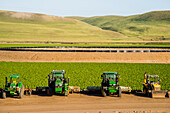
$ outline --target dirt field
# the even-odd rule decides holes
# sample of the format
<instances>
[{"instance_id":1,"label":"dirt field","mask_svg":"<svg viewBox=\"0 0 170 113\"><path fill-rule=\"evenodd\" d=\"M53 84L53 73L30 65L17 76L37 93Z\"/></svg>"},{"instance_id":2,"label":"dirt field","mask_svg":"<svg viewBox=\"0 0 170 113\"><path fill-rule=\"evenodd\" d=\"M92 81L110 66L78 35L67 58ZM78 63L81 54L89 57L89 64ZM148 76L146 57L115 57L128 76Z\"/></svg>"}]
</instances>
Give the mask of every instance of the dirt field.
<instances>
[{"instance_id":1,"label":"dirt field","mask_svg":"<svg viewBox=\"0 0 170 113\"><path fill-rule=\"evenodd\" d=\"M115 53L95 52L90 53L86 52L33 52L11 51L0 51L0 61L6 61L25 62L103 62L112 63L116 62L123 63L170 63L170 54L169 52L161 53L121 53Z\"/></svg>"},{"instance_id":2,"label":"dirt field","mask_svg":"<svg viewBox=\"0 0 170 113\"><path fill-rule=\"evenodd\" d=\"M27 112L36 113L87 113L116 113L120 112L125 113L123 112L136 113L161 113L163 112L170 113L170 100L169 98L161 99L154 99L146 97L139 96L132 94L123 94L121 98L117 97L102 97L99 95L75 94L71 94L67 97L53 95L55 96L40 96L36 95L28 96L24 96L24 98L23 99L13 98L10 97L4 100L0 98L0 113L29 113Z\"/></svg>"}]
</instances>

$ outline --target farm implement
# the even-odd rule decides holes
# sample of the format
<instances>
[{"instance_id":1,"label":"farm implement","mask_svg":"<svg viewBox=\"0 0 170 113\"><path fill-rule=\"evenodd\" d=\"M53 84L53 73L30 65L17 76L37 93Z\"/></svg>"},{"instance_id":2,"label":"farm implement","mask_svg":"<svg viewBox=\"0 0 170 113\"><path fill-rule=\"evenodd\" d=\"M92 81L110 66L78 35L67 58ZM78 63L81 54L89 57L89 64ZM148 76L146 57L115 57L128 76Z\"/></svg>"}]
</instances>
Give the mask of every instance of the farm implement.
<instances>
[{"instance_id":1,"label":"farm implement","mask_svg":"<svg viewBox=\"0 0 170 113\"><path fill-rule=\"evenodd\" d=\"M165 98L165 95L169 93L168 92L167 90L161 90L161 87L159 77L158 75L147 75L145 72L144 77L144 82L142 83L143 85L143 93L147 96L149 96L153 98Z\"/></svg>"},{"instance_id":2,"label":"farm implement","mask_svg":"<svg viewBox=\"0 0 170 113\"><path fill-rule=\"evenodd\" d=\"M70 95L69 94L69 92L78 92L80 91L80 87L77 87L69 86L70 77L66 78L65 75L66 72L64 70L60 71L54 71L54 70L47 76L49 77L48 82L48 87L37 87L36 90L37 93L40 94L44 91L48 94L46 95L60 94L66 96Z\"/></svg>"},{"instance_id":3,"label":"farm implement","mask_svg":"<svg viewBox=\"0 0 170 113\"><path fill-rule=\"evenodd\" d=\"M10 75L9 78L10 76L10 81L9 83L6 76L6 80L5 89L2 89L2 93L1 91L2 95L3 100L4 99L8 96L18 96L18 98L22 98L24 94L24 87L23 83L19 81L19 75Z\"/></svg>"},{"instance_id":4,"label":"farm implement","mask_svg":"<svg viewBox=\"0 0 170 113\"><path fill-rule=\"evenodd\" d=\"M97 86L87 87L87 91L93 91L98 92L96 91L101 91L102 96L106 97L108 95L118 95L116 96L121 97L122 90L124 92L129 92L129 93L131 92L131 88L129 87L119 86L119 82L120 74L119 76L117 72L104 72L101 76L103 80L102 79L101 86Z\"/></svg>"}]
</instances>

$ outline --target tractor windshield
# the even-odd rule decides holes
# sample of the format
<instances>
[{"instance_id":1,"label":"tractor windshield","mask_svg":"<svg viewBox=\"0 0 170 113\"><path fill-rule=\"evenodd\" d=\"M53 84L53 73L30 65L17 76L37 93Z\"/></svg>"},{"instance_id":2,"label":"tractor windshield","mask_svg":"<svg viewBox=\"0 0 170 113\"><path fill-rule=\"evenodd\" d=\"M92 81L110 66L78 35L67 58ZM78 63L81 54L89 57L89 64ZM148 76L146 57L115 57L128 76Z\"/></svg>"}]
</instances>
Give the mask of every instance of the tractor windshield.
<instances>
[{"instance_id":1,"label":"tractor windshield","mask_svg":"<svg viewBox=\"0 0 170 113\"><path fill-rule=\"evenodd\" d=\"M159 81L159 77L149 77L149 82L152 83L158 83Z\"/></svg>"},{"instance_id":2,"label":"tractor windshield","mask_svg":"<svg viewBox=\"0 0 170 113\"><path fill-rule=\"evenodd\" d=\"M116 81L116 75L114 74L108 74L107 76L106 74L106 79Z\"/></svg>"},{"instance_id":3,"label":"tractor windshield","mask_svg":"<svg viewBox=\"0 0 170 113\"><path fill-rule=\"evenodd\" d=\"M54 74L54 77L57 78L63 78L63 74Z\"/></svg>"},{"instance_id":4,"label":"tractor windshield","mask_svg":"<svg viewBox=\"0 0 170 113\"><path fill-rule=\"evenodd\" d=\"M19 78L18 77L16 78L11 77L10 79L10 83L15 83L16 86L17 82L19 82Z\"/></svg>"}]
</instances>

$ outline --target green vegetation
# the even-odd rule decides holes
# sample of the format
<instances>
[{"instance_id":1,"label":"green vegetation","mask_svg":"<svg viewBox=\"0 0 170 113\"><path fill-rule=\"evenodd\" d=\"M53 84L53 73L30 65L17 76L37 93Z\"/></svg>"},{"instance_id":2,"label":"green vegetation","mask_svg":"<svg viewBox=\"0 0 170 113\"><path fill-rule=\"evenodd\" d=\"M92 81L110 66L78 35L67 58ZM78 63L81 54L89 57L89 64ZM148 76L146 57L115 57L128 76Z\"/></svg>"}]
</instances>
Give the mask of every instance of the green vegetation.
<instances>
[{"instance_id":1,"label":"green vegetation","mask_svg":"<svg viewBox=\"0 0 170 113\"><path fill-rule=\"evenodd\" d=\"M0 44L0 48L7 47L170 47L170 45L83 45L69 44Z\"/></svg>"},{"instance_id":2,"label":"green vegetation","mask_svg":"<svg viewBox=\"0 0 170 113\"><path fill-rule=\"evenodd\" d=\"M70 18L74 18L90 24L96 26L97 26L103 29L118 32L125 35L129 37L137 37L142 40L170 40L170 11L153 11L155 12L151 12L140 15L128 16L127 17L121 16L99 16L87 18L74 17L70 17Z\"/></svg>"},{"instance_id":3,"label":"green vegetation","mask_svg":"<svg viewBox=\"0 0 170 113\"><path fill-rule=\"evenodd\" d=\"M48 41L69 42L100 42L121 41L130 41L128 40L140 41L140 39L136 38L130 38L121 34L120 33L111 31L103 30L101 28L93 26L89 24L73 19L60 17L41 14L29 13L16 12L8 11L0 11L0 41Z\"/></svg>"},{"instance_id":4,"label":"green vegetation","mask_svg":"<svg viewBox=\"0 0 170 113\"><path fill-rule=\"evenodd\" d=\"M159 11L146 13L141 15L127 16L128 17L120 16L105 16L89 17L91 18L85 17L66 17L66 18L41 14L29 13L16 12L8 11L0 11L0 42L7 41L23 41L21 42L28 41L44 41L49 42L53 41L58 42L104 42L127 41L150 41L157 40L155 41L166 40L170 41L170 11Z\"/></svg>"},{"instance_id":5,"label":"green vegetation","mask_svg":"<svg viewBox=\"0 0 170 113\"><path fill-rule=\"evenodd\" d=\"M132 87L133 90L137 89L141 90L142 89L142 85L144 74L145 71L149 74L155 74L160 75L161 81L162 89L169 89L170 91L170 79L169 75L170 71L169 68L170 64L152 64L122 63L46 63L16 62L0 62L0 76L1 74L0 83L0 88L4 87L5 81L5 77L10 76L8 75L15 74L20 75L20 79L24 84L33 88L40 86L47 86L48 84L48 78L46 78L51 71L54 70L66 70L66 77L70 76L71 78L70 85L79 86L81 87L81 89L85 88L88 86L96 86L100 85L102 79L99 79L100 75L104 72L114 71L119 72L122 78L120 81L120 85L124 86L128 86Z\"/></svg>"}]
</instances>

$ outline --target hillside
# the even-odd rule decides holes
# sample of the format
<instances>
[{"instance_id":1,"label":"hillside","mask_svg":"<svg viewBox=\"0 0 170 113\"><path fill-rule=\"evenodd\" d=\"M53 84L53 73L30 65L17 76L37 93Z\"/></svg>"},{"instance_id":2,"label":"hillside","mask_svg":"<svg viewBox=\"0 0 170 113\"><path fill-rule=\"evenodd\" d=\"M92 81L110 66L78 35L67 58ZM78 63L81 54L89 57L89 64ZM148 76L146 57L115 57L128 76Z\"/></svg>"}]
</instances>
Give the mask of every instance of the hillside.
<instances>
[{"instance_id":1,"label":"hillside","mask_svg":"<svg viewBox=\"0 0 170 113\"><path fill-rule=\"evenodd\" d=\"M170 40L170 11L156 11L152 12L149 12L144 14L131 16L125 16L127 17L121 16L99 16L87 18L79 18L81 17L77 18L82 21L101 28L107 30L115 31L123 34L129 37L137 37L143 40Z\"/></svg>"},{"instance_id":2,"label":"hillside","mask_svg":"<svg viewBox=\"0 0 170 113\"><path fill-rule=\"evenodd\" d=\"M55 16L46 15L42 14L28 13L17 12L7 11L0 11L0 41L46 41L67 42L100 42L121 41L126 41L130 40L139 41L141 40L137 38L130 38L121 34L117 32L112 31L104 30L98 27L93 26L84 22L74 19Z\"/></svg>"}]
</instances>

